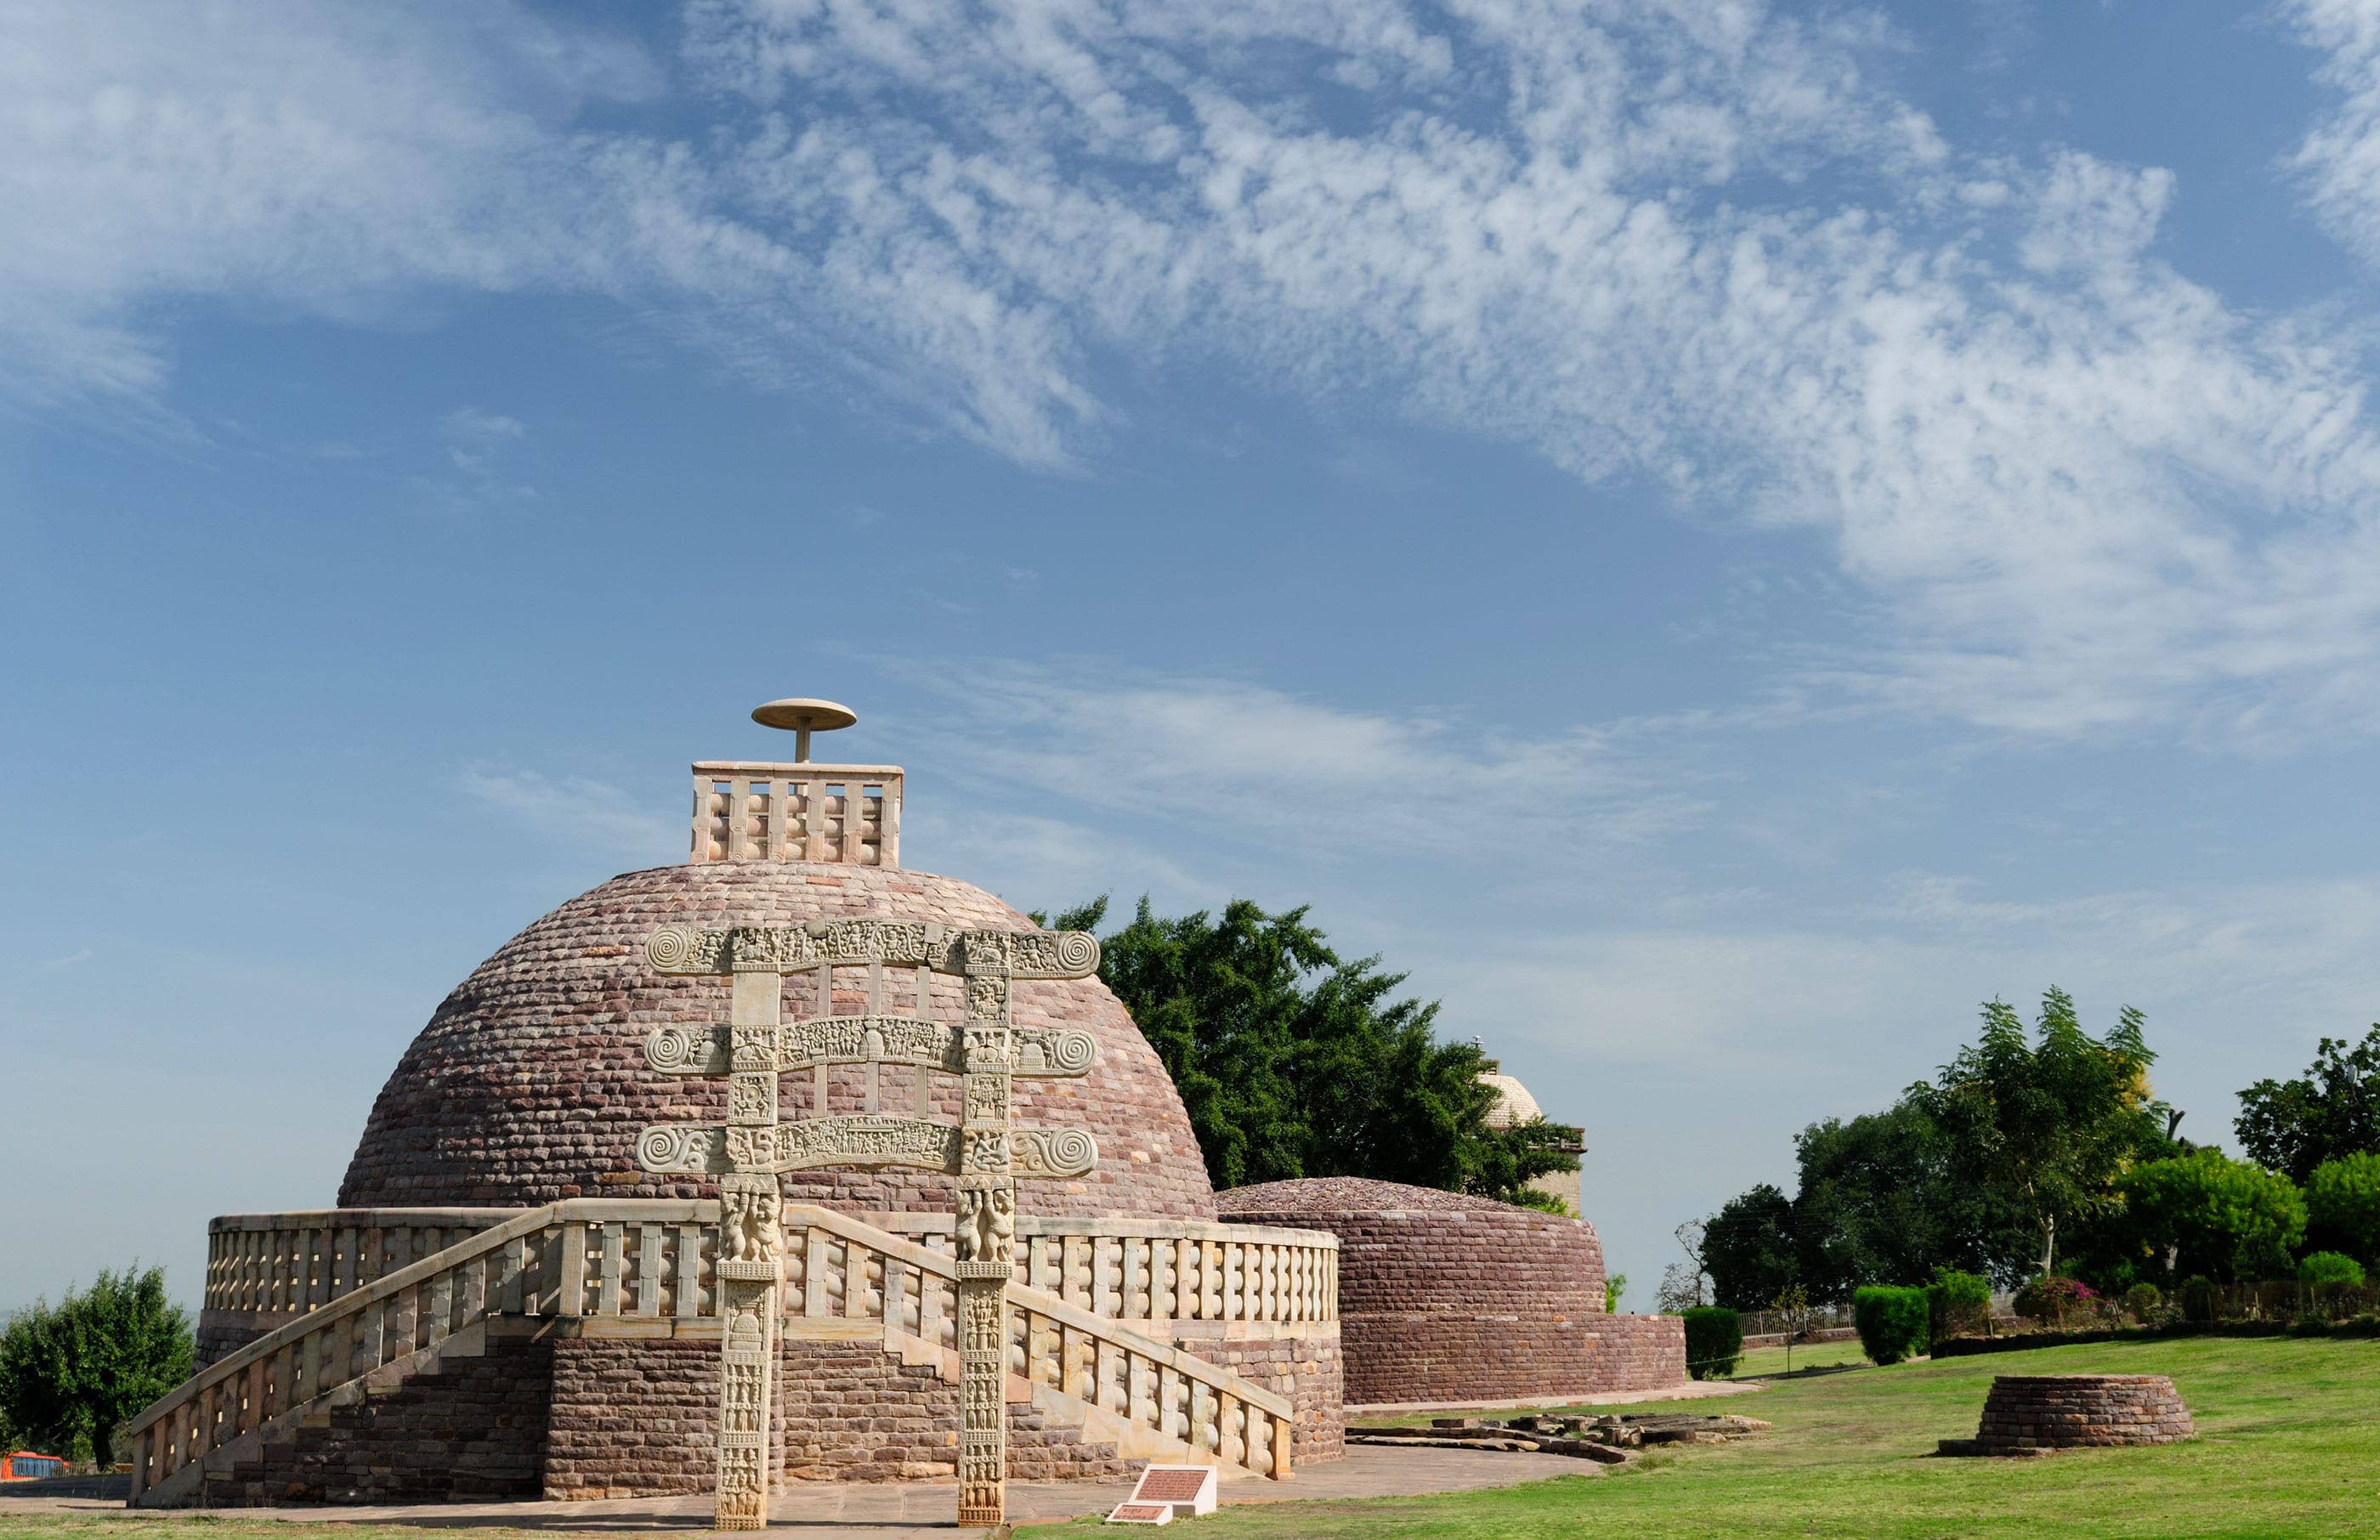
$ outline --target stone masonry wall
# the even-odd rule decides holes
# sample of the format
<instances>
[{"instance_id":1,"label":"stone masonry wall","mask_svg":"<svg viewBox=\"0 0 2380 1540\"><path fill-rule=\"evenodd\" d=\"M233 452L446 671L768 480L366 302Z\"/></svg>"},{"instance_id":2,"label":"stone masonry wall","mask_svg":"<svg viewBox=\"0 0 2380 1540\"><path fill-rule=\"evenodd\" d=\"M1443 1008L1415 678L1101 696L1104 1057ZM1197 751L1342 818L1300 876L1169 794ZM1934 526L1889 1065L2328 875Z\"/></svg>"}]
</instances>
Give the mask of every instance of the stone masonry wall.
<instances>
[{"instance_id":1,"label":"stone masonry wall","mask_svg":"<svg viewBox=\"0 0 2380 1540\"><path fill-rule=\"evenodd\" d=\"M556 1500L702 1493L712 1489L719 1370L716 1343L686 1340L566 1339L556 1345L544 1494ZM782 1342L772 1414L771 1473L796 1480L861 1481L949 1477L953 1474L958 1391L927 1366L905 1366L876 1342L786 1339ZM1115 1478L1128 1473L1113 1444L1086 1443L1076 1429L1050 1425L1032 1406L1009 1404L1010 1477L1022 1480Z\"/></svg>"},{"instance_id":2,"label":"stone masonry wall","mask_svg":"<svg viewBox=\"0 0 2380 1540\"><path fill-rule=\"evenodd\" d=\"M643 961L644 940L662 925L801 924L814 919L890 915L967 927L1027 929L1031 921L996 898L961 881L921 872L832 864L755 862L662 867L622 875L562 905L512 939L449 995L408 1048L379 1095L338 1193L341 1207L540 1204L575 1196L686 1197L716 1195L715 1182L642 1172L634 1155L637 1133L650 1122L722 1121L726 1082L654 1074L642 1056L645 1035L662 1023L724 1024L730 991L725 978L659 976ZM1017 983L1013 1004L1018 1025L1079 1026L1099 1042L1099 1061L1084 1079L1020 1077L1014 1085L1017 1125L1086 1128L1099 1140L1099 1165L1078 1181L1032 1183L1030 1211L1043 1215L1210 1219L1214 1202L1200 1150L1170 1076L1121 1003L1098 978ZM854 1212L953 1209L953 1181L943 1173L895 1169L800 1171L784 1178L785 1196ZM843 1066L830 1072L826 1111L855 1112L863 1105L865 1067ZM881 1106L905 1114L914 1107L915 1070L892 1065L881 1070ZM867 1009L867 968L835 969L833 1009L847 1013ZM962 1017L961 979L933 976L929 1014L947 1022ZM813 974L786 980L786 1020L820 1014ZM914 972L892 968L884 978L886 1009L914 1012ZM786 1076L784 1116L813 1116L813 1076ZM958 1079L938 1074L931 1082L936 1119L957 1122Z\"/></svg>"},{"instance_id":3,"label":"stone masonry wall","mask_svg":"<svg viewBox=\"0 0 2380 1540\"><path fill-rule=\"evenodd\" d=\"M1329 1229L1340 1238L1339 1294L1347 1403L1527 1401L1685 1383L1682 1324L1671 1316L1612 1316L1603 1311L1603 1265L1595 1231L1583 1222L1463 1194L1357 1179L1330 1178L1261 1184L1219 1194L1219 1208L1229 1221Z\"/></svg>"},{"instance_id":4,"label":"stone masonry wall","mask_svg":"<svg viewBox=\"0 0 2380 1540\"><path fill-rule=\"evenodd\" d=\"M1176 1321L1170 1326L1172 1344L1196 1357L1236 1373L1262 1388L1288 1398L1293 1403L1292 1470L1307 1463L1342 1459L1344 1452L1344 1371L1339 1323L1238 1323Z\"/></svg>"},{"instance_id":5,"label":"stone masonry wall","mask_svg":"<svg viewBox=\"0 0 2380 1540\"><path fill-rule=\"evenodd\" d=\"M500 1338L489 1343L483 1357L443 1359L435 1369L330 1412L326 1425L298 1428L290 1442L266 1446L259 1459L206 1482L204 1500L208 1506L254 1506L293 1503L359 1504L492 1500L538 1497L547 1438L547 1405L553 1359L551 1344Z\"/></svg>"},{"instance_id":6,"label":"stone masonry wall","mask_svg":"<svg viewBox=\"0 0 2380 1540\"><path fill-rule=\"evenodd\" d=\"M1975 1442L1983 1453L2003 1453L2013 1449L2170 1443L2194 1435L2193 1422L2168 1376L1997 1376L1985 1402Z\"/></svg>"}]
</instances>

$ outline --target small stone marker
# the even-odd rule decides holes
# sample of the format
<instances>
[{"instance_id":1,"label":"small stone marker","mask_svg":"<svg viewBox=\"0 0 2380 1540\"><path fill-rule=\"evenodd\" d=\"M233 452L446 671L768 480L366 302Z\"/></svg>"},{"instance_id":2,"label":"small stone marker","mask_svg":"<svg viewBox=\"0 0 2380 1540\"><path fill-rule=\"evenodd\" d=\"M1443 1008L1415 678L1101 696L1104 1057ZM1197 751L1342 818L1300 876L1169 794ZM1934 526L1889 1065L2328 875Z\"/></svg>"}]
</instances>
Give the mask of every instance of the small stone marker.
<instances>
[{"instance_id":1,"label":"small stone marker","mask_svg":"<svg viewBox=\"0 0 2380 1540\"><path fill-rule=\"evenodd\" d=\"M1111 1523L1163 1525L1172 1522L1174 1510L1171 1505L1127 1502L1121 1504L1109 1514L1105 1522Z\"/></svg>"},{"instance_id":2,"label":"small stone marker","mask_svg":"<svg viewBox=\"0 0 2380 1540\"><path fill-rule=\"evenodd\" d=\"M1205 1466L1153 1463L1146 1468L1131 1497L1111 1517L1111 1522L1167 1522L1171 1518L1201 1516L1212 1513L1217 1507L1217 1476L1214 1468ZM1127 1510L1162 1506L1170 1517L1166 1519L1117 1518Z\"/></svg>"}]
</instances>

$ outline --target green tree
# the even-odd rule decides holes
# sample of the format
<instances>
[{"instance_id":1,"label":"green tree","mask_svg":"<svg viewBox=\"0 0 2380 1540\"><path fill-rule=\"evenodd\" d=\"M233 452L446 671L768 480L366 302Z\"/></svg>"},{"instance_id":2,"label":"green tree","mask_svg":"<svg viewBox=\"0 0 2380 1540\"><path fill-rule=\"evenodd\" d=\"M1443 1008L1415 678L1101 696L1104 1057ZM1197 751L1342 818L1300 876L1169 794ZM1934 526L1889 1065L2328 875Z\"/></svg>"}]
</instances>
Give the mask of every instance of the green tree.
<instances>
[{"instance_id":1,"label":"green tree","mask_svg":"<svg viewBox=\"0 0 2380 1540\"><path fill-rule=\"evenodd\" d=\"M2163 1252L2168 1273L2224 1271L2235 1279L2267 1277L2288 1270L2288 1253L2303 1237L2307 1206L2289 1179L2250 1163L2234 1160L2213 1148L2200 1148L2180 1157L2143 1162L2124 1174L2119 1184L2132 1220L2146 1240Z\"/></svg>"},{"instance_id":2,"label":"green tree","mask_svg":"<svg viewBox=\"0 0 2380 1540\"><path fill-rule=\"evenodd\" d=\"M1475 1046L1440 1042L1432 1031L1437 1004L1392 998L1406 976L1380 972L1378 957L1342 961L1302 907L1269 916L1249 900L1234 900L1220 912L1160 919L1143 897L1130 924L1102 938L1101 976L1129 1010L1179 1089L1213 1182L1220 1188L1307 1176L1352 1175L1473 1193L1504 1201L1529 1201L1529 1180L1578 1164L1556 1146L1560 1134L1541 1119L1506 1131L1486 1127L1497 1094L1478 1078L1484 1057ZM1107 916L1104 897L1056 916L1060 928L1095 929Z\"/></svg>"},{"instance_id":3,"label":"green tree","mask_svg":"<svg viewBox=\"0 0 2380 1540\"><path fill-rule=\"evenodd\" d=\"M195 1352L188 1314L166 1299L162 1267L143 1271L100 1272L87 1291L69 1291L55 1308L43 1302L14 1314L0 1335L0 1413L18 1437L47 1452L112 1463L114 1436L122 1422L189 1376Z\"/></svg>"},{"instance_id":4,"label":"green tree","mask_svg":"<svg viewBox=\"0 0 2380 1540\"><path fill-rule=\"evenodd\" d=\"M2309 1221L2344 1238L2367 1260L2380 1260L2380 1156L2360 1150L2325 1160L2313 1170L2303 1186Z\"/></svg>"},{"instance_id":5,"label":"green tree","mask_svg":"<svg viewBox=\"0 0 2380 1540\"><path fill-rule=\"evenodd\" d=\"M2053 988L2046 993L2032 1040L2014 1010L1996 999L1984 1006L1980 1037L1942 1070L1936 1084L1912 1087L1910 1098L1949 1135L1961 1164L1985 1193L2022 1218L2035 1238L2035 1267L2044 1277L2056 1270L2061 1225L2070 1228L2120 1214L2116 1182L2132 1160L2168 1149L2163 1105L2154 1100L2146 1073L2155 1058L2145 1044L2143 1016L2127 1006L2105 1039L2094 1039L2080 1026L2070 997Z\"/></svg>"},{"instance_id":6,"label":"green tree","mask_svg":"<svg viewBox=\"0 0 2380 1540\"><path fill-rule=\"evenodd\" d=\"M1925 1283L1938 1265L1977 1271L2012 1271L2010 1255L2022 1245L2004 1204L1996 1204L1991 1188L1972 1179L1955 1141L1913 1093L1884 1112L1813 1123L1795 1139L1800 1172L1793 1219L1800 1276L1821 1300L1844 1300L1861 1286L1917 1286Z\"/></svg>"},{"instance_id":7,"label":"green tree","mask_svg":"<svg viewBox=\"0 0 2380 1540\"><path fill-rule=\"evenodd\" d=\"M2315 1059L2303 1076L2287 1081L2261 1080L2238 1094L2242 1109L2234 1124L2244 1155L2303 1185L2322 1163L2345 1155L2380 1151L2380 1025L2375 1025L2360 1044L2325 1037L2319 1040Z\"/></svg>"},{"instance_id":8,"label":"green tree","mask_svg":"<svg viewBox=\"0 0 2380 1540\"><path fill-rule=\"evenodd\" d=\"M1774 1184L1761 1183L1725 1204L1705 1225L1700 1250L1700 1266L1711 1279L1716 1304L1740 1311L1762 1309L1798 1281L1793 1204Z\"/></svg>"}]
</instances>

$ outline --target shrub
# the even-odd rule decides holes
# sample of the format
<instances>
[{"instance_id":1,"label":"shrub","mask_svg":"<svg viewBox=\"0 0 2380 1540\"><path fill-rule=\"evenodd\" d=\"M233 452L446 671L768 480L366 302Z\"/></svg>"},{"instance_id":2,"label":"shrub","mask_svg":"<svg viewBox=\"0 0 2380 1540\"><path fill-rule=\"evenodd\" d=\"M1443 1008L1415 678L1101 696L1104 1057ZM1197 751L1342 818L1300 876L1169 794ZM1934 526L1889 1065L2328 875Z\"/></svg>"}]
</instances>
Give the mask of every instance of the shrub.
<instances>
[{"instance_id":1,"label":"shrub","mask_svg":"<svg viewBox=\"0 0 2380 1540\"><path fill-rule=\"evenodd\" d=\"M2352 1258L2335 1252L2316 1252L2304 1258L2298 1269L2299 1282L2309 1285L2361 1288L2365 1280L2364 1268Z\"/></svg>"},{"instance_id":2,"label":"shrub","mask_svg":"<svg viewBox=\"0 0 2380 1540\"><path fill-rule=\"evenodd\" d=\"M1703 1306L1682 1311L1687 1363L1691 1376L1696 1379L1724 1378L1732 1374L1742 1354L1742 1336L1739 1313L1727 1307Z\"/></svg>"},{"instance_id":3,"label":"shrub","mask_svg":"<svg viewBox=\"0 0 2380 1540\"><path fill-rule=\"evenodd\" d=\"M2123 1296L2125 1309L2137 1320L2149 1325L2164 1301L2161 1292L2153 1283L2141 1282L2133 1285Z\"/></svg>"},{"instance_id":4,"label":"shrub","mask_svg":"<svg viewBox=\"0 0 2380 1540\"><path fill-rule=\"evenodd\" d=\"M2016 1293L2012 1306L2019 1316L2061 1327L2071 1318L2091 1312L2098 1297L2097 1292L2078 1279L2052 1275L2032 1280Z\"/></svg>"},{"instance_id":5,"label":"shrub","mask_svg":"<svg viewBox=\"0 0 2380 1540\"><path fill-rule=\"evenodd\" d=\"M1990 1291L1987 1279L1978 1275L1939 1266L1936 1267L1933 1280L1924 1289L1928 1302L1928 1344L1957 1335L1980 1333L1987 1328Z\"/></svg>"},{"instance_id":6,"label":"shrub","mask_svg":"<svg viewBox=\"0 0 2380 1540\"><path fill-rule=\"evenodd\" d=\"M1874 1286L1858 1289L1853 1295L1854 1324L1865 1355L1878 1365L1894 1364L1925 1352L1928 1346L1929 1295L1925 1289Z\"/></svg>"},{"instance_id":7,"label":"shrub","mask_svg":"<svg viewBox=\"0 0 2380 1540\"><path fill-rule=\"evenodd\" d=\"M2306 1183L2305 1199L2311 1219L2347 1237L2369 1256L2380 1243L2380 1154L2366 1151L2353 1153L2324 1162L2312 1172Z\"/></svg>"},{"instance_id":8,"label":"shrub","mask_svg":"<svg viewBox=\"0 0 2380 1540\"><path fill-rule=\"evenodd\" d=\"M2180 1291L2180 1305L2184 1319L2195 1324L2207 1324L2215 1321L2216 1311L2216 1294L2213 1283L2202 1275L2193 1275L2184 1281Z\"/></svg>"}]
</instances>

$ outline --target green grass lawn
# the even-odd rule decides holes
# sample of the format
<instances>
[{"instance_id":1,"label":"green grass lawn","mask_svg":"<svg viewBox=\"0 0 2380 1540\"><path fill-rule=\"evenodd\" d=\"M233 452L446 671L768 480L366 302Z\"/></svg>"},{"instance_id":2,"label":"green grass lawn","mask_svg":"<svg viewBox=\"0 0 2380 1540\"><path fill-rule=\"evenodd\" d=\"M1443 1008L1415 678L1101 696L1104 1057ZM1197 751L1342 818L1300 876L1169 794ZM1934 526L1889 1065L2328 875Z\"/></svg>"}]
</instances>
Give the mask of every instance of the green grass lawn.
<instances>
[{"instance_id":1,"label":"green grass lawn","mask_svg":"<svg viewBox=\"0 0 2380 1540\"><path fill-rule=\"evenodd\" d=\"M1197 1532L1219 1537L1426 1537L1429 1540L1810 1536L2200 1537L2380 1536L2380 1341L2204 1339L2067 1347L1856 1370L1779 1382L1758 1395L1595 1411L1727 1411L1769 1419L1776 1430L1761 1441L1651 1453L1626 1469L1440 1498L1242 1506L1197 1522ZM2198 1422L2199 1438L2168 1448L2070 1451L2035 1461L1930 1458L1937 1438L1972 1436L1992 1376L2022 1373L2158 1373L2171 1375ZM140 1536L297 1540L312 1532L237 1516L12 1518L0 1507L0 1534L58 1540L135 1540ZM340 1526L339 1540L386 1536L419 1540L419 1529Z\"/></svg>"},{"instance_id":2,"label":"green grass lawn","mask_svg":"<svg viewBox=\"0 0 2380 1540\"><path fill-rule=\"evenodd\" d=\"M1864 1353L1856 1339L1843 1341L1795 1345L1791 1351L1791 1371L1797 1375L1805 1369L1866 1364ZM1731 1378L1745 1379L1782 1375L1787 1371L1787 1350L1781 1347L1749 1350L1743 1354Z\"/></svg>"},{"instance_id":3,"label":"green grass lawn","mask_svg":"<svg viewBox=\"0 0 2380 1540\"><path fill-rule=\"evenodd\" d=\"M1770 1419L1776 1430L1762 1441L1654 1453L1623 1471L1441 1498L1232 1509L1198 1526L1214 1536L1541 1537L1796 1536L2255 1537L2380 1535L2380 1342L2204 1339L2068 1347L1872 1368L1778 1383L1760 1395L1595 1411L1726 1411ZM2152 1373L2171 1375L2201 1430L2195 1441L2162 1448L2070 1451L2034 1461L1929 1458L1937 1438L1972 1436L1992 1376L2028 1373Z\"/></svg>"}]
</instances>

